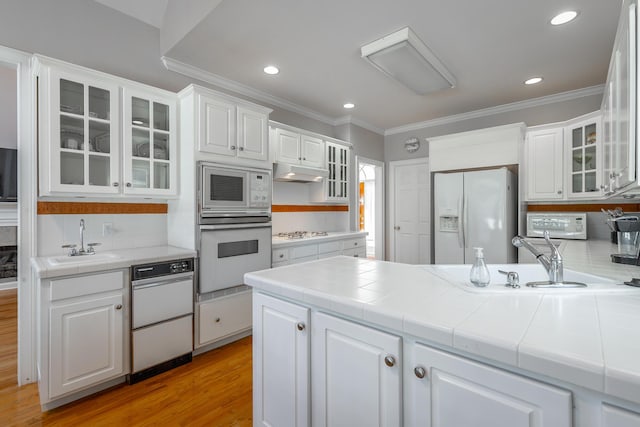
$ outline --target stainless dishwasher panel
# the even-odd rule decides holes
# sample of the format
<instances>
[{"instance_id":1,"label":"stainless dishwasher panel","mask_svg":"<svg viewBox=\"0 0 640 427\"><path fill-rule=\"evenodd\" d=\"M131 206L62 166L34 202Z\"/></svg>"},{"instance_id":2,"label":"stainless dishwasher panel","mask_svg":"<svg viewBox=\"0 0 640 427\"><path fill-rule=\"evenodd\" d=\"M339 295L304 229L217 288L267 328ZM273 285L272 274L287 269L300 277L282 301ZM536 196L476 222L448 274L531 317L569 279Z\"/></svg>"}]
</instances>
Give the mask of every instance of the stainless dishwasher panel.
<instances>
[{"instance_id":1,"label":"stainless dishwasher panel","mask_svg":"<svg viewBox=\"0 0 640 427\"><path fill-rule=\"evenodd\" d=\"M136 329L151 324L193 313L193 272L171 275L170 276L146 279L132 282L132 328Z\"/></svg>"},{"instance_id":2,"label":"stainless dishwasher panel","mask_svg":"<svg viewBox=\"0 0 640 427\"><path fill-rule=\"evenodd\" d=\"M191 352L193 347L192 328L193 314L182 317L150 326L138 329L132 332L132 348L134 356L132 362L132 371L137 372L174 358L178 355L182 355Z\"/></svg>"}]
</instances>

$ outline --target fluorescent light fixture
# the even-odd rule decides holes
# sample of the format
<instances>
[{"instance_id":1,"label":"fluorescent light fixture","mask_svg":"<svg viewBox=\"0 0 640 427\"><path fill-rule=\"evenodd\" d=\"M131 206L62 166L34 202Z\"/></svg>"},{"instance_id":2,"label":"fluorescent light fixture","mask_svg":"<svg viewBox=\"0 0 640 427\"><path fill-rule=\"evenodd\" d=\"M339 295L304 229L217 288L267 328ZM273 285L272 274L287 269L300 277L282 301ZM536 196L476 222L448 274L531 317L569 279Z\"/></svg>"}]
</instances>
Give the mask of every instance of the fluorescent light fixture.
<instances>
[{"instance_id":1,"label":"fluorescent light fixture","mask_svg":"<svg viewBox=\"0 0 640 427\"><path fill-rule=\"evenodd\" d=\"M577 17L578 13L575 11L566 11L560 13L553 18L551 19L550 23L553 25L561 25L569 22L573 20Z\"/></svg>"},{"instance_id":2,"label":"fluorescent light fixture","mask_svg":"<svg viewBox=\"0 0 640 427\"><path fill-rule=\"evenodd\" d=\"M543 79L542 77L533 77L531 78L530 78L525 81L524 80L524 84L529 85L540 83Z\"/></svg>"},{"instance_id":3,"label":"fluorescent light fixture","mask_svg":"<svg viewBox=\"0 0 640 427\"><path fill-rule=\"evenodd\" d=\"M271 75L275 75L279 73L279 69L275 66L271 65L267 65L269 66L264 67L263 71L267 74Z\"/></svg>"},{"instance_id":4,"label":"fluorescent light fixture","mask_svg":"<svg viewBox=\"0 0 640 427\"><path fill-rule=\"evenodd\" d=\"M449 88L455 87L456 83L455 77L451 74L435 55L408 26L402 29L361 47L361 56L381 71L398 81L416 93L422 95Z\"/></svg>"},{"instance_id":5,"label":"fluorescent light fixture","mask_svg":"<svg viewBox=\"0 0 640 427\"><path fill-rule=\"evenodd\" d=\"M346 103L342 106L346 109L353 109L355 106L355 104L353 103Z\"/></svg>"}]
</instances>

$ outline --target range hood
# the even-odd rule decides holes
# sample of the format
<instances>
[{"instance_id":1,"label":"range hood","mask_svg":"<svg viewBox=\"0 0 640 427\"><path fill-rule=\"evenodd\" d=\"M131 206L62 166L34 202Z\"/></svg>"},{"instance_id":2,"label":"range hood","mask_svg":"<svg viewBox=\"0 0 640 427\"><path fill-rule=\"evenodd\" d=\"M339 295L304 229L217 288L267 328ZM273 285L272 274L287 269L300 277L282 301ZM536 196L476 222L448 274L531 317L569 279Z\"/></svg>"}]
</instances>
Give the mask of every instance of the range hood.
<instances>
[{"instance_id":1,"label":"range hood","mask_svg":"<svg viewBox=\"0 0 640 427\"><path fill-rule=\"evenodd\" d=\"M329 170L299 165L295 165L286 163L275 163L274 168L273 181L292 182L319 182L328 176L328 171Z\"/></svg>"}]
</instances>

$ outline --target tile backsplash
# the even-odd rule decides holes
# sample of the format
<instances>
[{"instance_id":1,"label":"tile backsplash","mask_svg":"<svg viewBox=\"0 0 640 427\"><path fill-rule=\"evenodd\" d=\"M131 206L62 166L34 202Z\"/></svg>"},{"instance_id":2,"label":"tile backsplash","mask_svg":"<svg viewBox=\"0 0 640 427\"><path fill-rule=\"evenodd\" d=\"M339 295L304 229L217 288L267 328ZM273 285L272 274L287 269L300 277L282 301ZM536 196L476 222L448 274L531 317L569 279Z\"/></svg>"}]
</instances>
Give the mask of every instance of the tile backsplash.
<instances>
[{"instance_id":1,"label":"tile backsplash","mask_svg":"<svg viewBox=\"0 0 640 427\"><path fill-rule=\"evenodd\" d=\"M349 230L349 212L272 212L272 227L273 235L281 232L302 231L345 231Z\"/></svg>"},{"instance_id":2,"label":"tile backsplash","mask_svg":"<svg viewBox=\"0 0 640 427\"><path fill-rule=\"evenodd\" d=\"M96 242L102 244L96 248L96 252L121 249L163 245L167 245L167 216L162 214L69 214L65 215L38 215L37 223L38 231L38 256L52 256L66 253L66 249L60 247L65 244L80 244L80 218L85 220L84 243L91 243ZM111 233L103 235L104 224L111 224Z\"/></svg>"}]
</instances>

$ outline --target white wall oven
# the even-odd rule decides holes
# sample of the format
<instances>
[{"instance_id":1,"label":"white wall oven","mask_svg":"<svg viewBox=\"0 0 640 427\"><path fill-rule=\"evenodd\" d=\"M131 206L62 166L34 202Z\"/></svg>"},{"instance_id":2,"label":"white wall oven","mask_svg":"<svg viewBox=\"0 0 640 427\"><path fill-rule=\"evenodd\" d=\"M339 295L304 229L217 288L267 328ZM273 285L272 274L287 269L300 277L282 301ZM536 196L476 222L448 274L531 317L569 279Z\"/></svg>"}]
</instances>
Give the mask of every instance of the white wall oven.
<instances>
[{"instance_id":1,"label":"white wall oven","mask_svg":"<svg viewBox=\"0 0 640 427\"><path fill-rule=\"evenodd\" d=\"M271 215L271 196L272 174L271 170L263 169L234 167L211 163L200 162L199 167L199 185L200 223L205 224L225 222L233 223L244 222L269 222ZM226 222L221 220L227 218Z\"/></svg>"}]
</instances>

